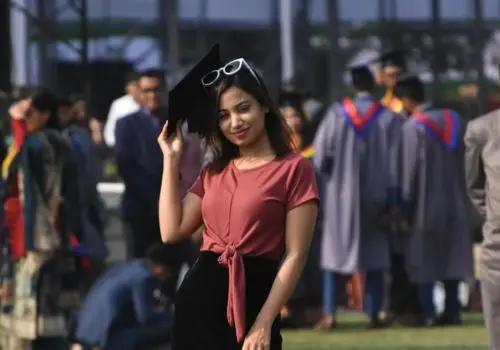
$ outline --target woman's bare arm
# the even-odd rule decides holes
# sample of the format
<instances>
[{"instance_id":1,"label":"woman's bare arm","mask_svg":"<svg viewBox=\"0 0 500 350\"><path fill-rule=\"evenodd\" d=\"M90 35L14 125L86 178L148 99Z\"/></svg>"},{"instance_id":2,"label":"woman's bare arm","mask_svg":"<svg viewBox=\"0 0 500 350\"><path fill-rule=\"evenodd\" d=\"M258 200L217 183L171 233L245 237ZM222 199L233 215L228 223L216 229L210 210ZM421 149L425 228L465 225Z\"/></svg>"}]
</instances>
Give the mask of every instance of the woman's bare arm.
<instances>
[{"instance_id":1,"label":"woman's bare arm","mask_svg":"<svg viewBox=\"0 0 500 350\"><path fill-rule=\"evenodd\" d=\"M201 207L201 198L193 193L188 193L183 201L181 201L180 190L180 167L178 163L173 161L169 158L165 156L164 163L162 181L159 202L159 222L162 241L170 243L179 241L190 237L202 224Z\"/></svg>"},{"instance_id":2,"label":"woman's bare arm","mask_svg":"<svg viewBox=\"0 0 500 350\"><path fill-rule=\"evenodd\" d=\"M286 218L286 253L285 258L275 279L269 295L258 316L253 327L254 329L260 327L270 327L295 288L298 282L307 259L308 254L313 235L318 209L317 201L311 200L289 211Z\"/></svg>"}]
</instances>

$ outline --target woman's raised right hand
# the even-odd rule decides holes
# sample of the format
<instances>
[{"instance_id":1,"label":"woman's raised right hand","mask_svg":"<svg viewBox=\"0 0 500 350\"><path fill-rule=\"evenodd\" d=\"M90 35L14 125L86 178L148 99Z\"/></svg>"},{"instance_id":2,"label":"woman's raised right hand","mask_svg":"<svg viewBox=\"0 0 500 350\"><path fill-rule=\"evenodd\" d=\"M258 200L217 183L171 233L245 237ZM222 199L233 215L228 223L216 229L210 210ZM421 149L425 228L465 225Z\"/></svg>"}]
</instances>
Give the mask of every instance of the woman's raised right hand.
<instances>
[{"instance_id":1,"label":"woman's raised right hand","mask_svg":"<svg viewBox=\"0 0 500 350\"><path fill-rule=\"evenodd\" d=\"M177 126L176 133L168 137L167 134L168 120L163 127L161 132L157 139L160 147L165 157L175 160L179 161L182 155L184 141L182 131L180 126Z\"/></svg>"}]
</instances>

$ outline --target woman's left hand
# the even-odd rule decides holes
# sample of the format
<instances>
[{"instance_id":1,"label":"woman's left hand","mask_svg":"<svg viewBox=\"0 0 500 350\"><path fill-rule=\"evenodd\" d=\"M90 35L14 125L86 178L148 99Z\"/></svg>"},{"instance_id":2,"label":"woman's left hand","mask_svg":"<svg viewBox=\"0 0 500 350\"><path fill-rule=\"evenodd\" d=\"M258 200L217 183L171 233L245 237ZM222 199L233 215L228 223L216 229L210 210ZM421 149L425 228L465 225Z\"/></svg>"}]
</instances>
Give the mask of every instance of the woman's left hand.
<instances>
[{"instance_id":1,"label":"woman's left hand","mask_svg":"<svg viewBox=\"0 0 500 350\"><path fill-rule=\"evenodd\" d=\"M254 324L250 330L244 341L243 345L242 350L269 350L271 341L271 327L257 324Z\"/></svg>"}]
</instances>

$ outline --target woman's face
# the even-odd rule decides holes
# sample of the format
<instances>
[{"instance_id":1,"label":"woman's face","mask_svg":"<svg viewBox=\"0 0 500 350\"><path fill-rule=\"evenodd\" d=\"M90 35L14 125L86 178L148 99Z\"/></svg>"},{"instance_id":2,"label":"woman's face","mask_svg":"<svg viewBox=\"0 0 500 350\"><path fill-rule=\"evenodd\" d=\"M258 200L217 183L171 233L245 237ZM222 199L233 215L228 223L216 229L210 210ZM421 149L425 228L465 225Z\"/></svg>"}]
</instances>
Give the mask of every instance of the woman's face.
<instances>
[{"instance_id":1,"label":"woman's face","mask_svg":"<svg viewBox=\"0 0 500 350\"><path fill-rule=\"evenodd\" d=\"M286 106L281 108L281 113L285 120L288 127L294 132L298 132L302 124L302 120L300 116L300 115L296 109L290 106Z\"/></svg>"},{"instance_id":2,"label":"woman's face","mask_svg":"<svg viewBox=\"0 0 500 350\"><path fill-rule=\"evenodd\" d=\"M31 105L30 105L26 112L25 116L25 120L26 126L28 132L32 132L37 131L43 128L46 124L49 118L49 112L42 112Z\"/></svg>"},{"instance_id":3,"label":"woman's face","mask_svg":"<svg viewBox=\"0 0 500 350\"><path fill-rule=\"evenodd\" d=\"M383 76L384 82L387 87L392 89L396 86L396 82L400 71L399 67L389 66L384 68Z\"/></svg>"},{"instance_id":4,"label":"woman's face","mask_svg":"<svg viewBox=\"0 0 500 350\"><path fill-rule=\"evenodd\" d=\"M261 105L253 96L236 87L231 87L224 92L220 98L219 113L219 126L224 136L232 143L240 147L248 146L256 143L261 140L265 133L265 116L269 109L265 106Z\"/></svg>"}]
</instances>

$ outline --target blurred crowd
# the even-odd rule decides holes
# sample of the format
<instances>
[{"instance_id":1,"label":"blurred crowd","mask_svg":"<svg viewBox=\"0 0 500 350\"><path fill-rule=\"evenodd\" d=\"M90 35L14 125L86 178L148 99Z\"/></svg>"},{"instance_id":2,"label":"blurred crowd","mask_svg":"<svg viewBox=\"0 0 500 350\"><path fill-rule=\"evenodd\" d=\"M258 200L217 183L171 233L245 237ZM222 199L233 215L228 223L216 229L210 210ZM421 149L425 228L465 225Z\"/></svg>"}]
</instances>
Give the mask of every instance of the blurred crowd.
<instances>
[{"instance_id":1,"label":"blurred crowd","mask_svg":"<svg viewBox=\"0 0 500 350\"><path fill-rule=\"evenodd\" d=\"M125 94L112 103L104 126L91 113L83 96L62 96L42 87L23 88L9 111L10 134L2 145L2 201L0 317L2 349L66 349L73 343L84 349L144 349L168 343L172 307L183 267L195 261L202 233L188 241L166 245L161 243L157 209L162 173L163 157L157 143L157 137L168 116L168 88L164 72L155 68L139 72L132 72L125 78ZM472 281L473 223L465 228L463 249L448 254L452 247L445 244L433 253L443 258L422 262L425 269L440 270L436 265L453 263L456 254L462 254L461 270L451 276L439 272L431 279L415 280L407 268L408 253L397 248L390 234L385 235L387 250L373 250L377 243L347 233L341 238L332 228L332 221L341 221L331 208L323 206L306 267L298 287L281 314L284 327L329 330L337 328L336 312L341 308L368 312L370 328L389 327L396 323L406 326L436 326L461 324L461 309L468 306L458 301L458 283ZM284 85L277 98L282 115L293 135L294 147L316 165L322 203L349 200L344 196L331 190L333 161L331 152L348 152L348 149L330 151L322 140L328 137L328 120L338 104L323 104L310 95L297 78ZM418 86L409 84L397 94L396 85L403 85L407 67L400 51L381 55L374 76L360 78L351 67L354 101L358 106L362 93L367 93L393 113L400 115L402 122L415 113L415 106L425 104L429 97L418 95ZM128 260L111 267L106 263L108 254L104 233L108 221L107 212L96 186L102 175L103 163L111 154L125 187L121 200L120 214L126 239ZM181 173L182 193L190 187L209 158L203 140L183 127L185 143ZM442 280L446 294L444 312L437 315L433 301L434 283ZM348 267L326 262L328 257L348 254L353 263ZM391 219L398 213L389 205L386 213ZM368 290L377 295L378 305L366 295ZM384 89L384 95L376 97L376 83ZM458 241L458 234L444 238ZM343 243L334 245L326 237ZM471 295L477 294L472 282ZM405 231L391 227L388 231ZM376 278L372 270L380 271Z\"/></svg>"}]
</instances>

